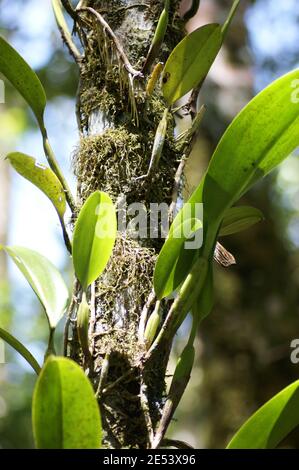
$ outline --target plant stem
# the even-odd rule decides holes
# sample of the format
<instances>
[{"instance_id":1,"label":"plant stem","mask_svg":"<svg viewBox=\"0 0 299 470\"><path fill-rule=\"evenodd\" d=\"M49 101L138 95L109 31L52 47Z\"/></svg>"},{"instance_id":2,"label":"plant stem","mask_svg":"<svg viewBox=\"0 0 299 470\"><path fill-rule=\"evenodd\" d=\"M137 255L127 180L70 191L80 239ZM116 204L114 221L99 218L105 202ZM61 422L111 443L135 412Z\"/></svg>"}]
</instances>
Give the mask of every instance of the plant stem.
<instances>
[{"instance_id":1,"label":"plant stem","mask_svg":"<svg viewBox=\"0 0 299 470\"><path fill-rule=\"evenodd\" d=\"M208 260L200 256L194 264L189 274L183 284L178 296L173 303L161 329L156 339L147 354L146 359L153 354L153 353L161 344L166 343L172 340L177 330L181 325L192 306L199 293L202 288L205 281L208 268Z\"/></svg>"},{"instance_id":2,"label":"plant stem","mask_svg":"<svg viewBox=\"0 0 299 470\"><path fill-rule=\"evenodd\" d=\"M56 355L56 353L54 343L54 338L55 328L52 328L51 326L50 330L48 344L48 345L44 358L45 361L50 355Z\"/></svg>"},{"instance_id":3,"label":"plant stem","mask_svg":"<svg viewBox=\"0 0 299 470\"><path fill-rule=\"evenodd\" d=\"M45 154L47 158L49 164L51 168L58 178L62 185L65 192L67 201L70 208L73 213L75 209L75 202L72 195L71 191L65 178L61 170L57 161L54 153L49 142L46 129L42 126L41 129L43 140L43 145Z\"/></svg>"},{"instance_id":4,"label":"plant stem","mask_svg":"<svg viewBox=\"0 0 299 470\"><path fill-rule=\"evenodd\" d=\"M227 18L225 22L222 27L222 32L223 38L226 36L228 29L233 19L239 5L240 1L241 0L234 0L234 2Z\"/></svg>"},{"instance_id":5,"label":"plant stem","mask_svg":"<svg viewBox=\"0 0 299 470\"><path fill-rule=\"evenodd\" d=\"M59 216L59 218L63 234L63 238L67 249L70 254L72 254L72 246L67 232L63 218Z\"/></svg>"},{"instance_id":6,"label":"plant stem","mask_svg":"<svg viewBox=\"0 0 299 470\"><path fill-rule=\"evenodd\" d=\"M119 40L109 25L102 16L101 14L91 7L82 8L77 12L89 12L93 14L97 19L101 25L103 29L110 37L114 43L115 47L117 50L128 73L132 75L133 78L142 76L142 73L134 68L131 64L127 56L124 51L122 46Z\"/></svg>"},{"instance_id":7,"label":"plant stem","mask_svg":"<svg viewBox=\"0 0 299 470\"><path fill-rule=\"evenodd\" d=\"M1 338L13 348L26 360L36 373L37 375L39 374L41 369L37 361L27 348L19 341L16 338L6 331L4 329L0 328L0 338Z\"/></svg>"},{"instance_id":8,"label":"plant stem","mask_svg":"<svg viewBox=\"0 0 299 470\"><path fill-rule=\"evenodd\" d=\"M193 344L194 342L200 318L198 315L193 317L193 322L188 341L178 361L170 387L168 395L158 427L154 437L153 446L154 449L158 448L167 430L171 420L180 402L189 382L194 362L194 357L195 353Z\"/></svg>"}]
</instances>

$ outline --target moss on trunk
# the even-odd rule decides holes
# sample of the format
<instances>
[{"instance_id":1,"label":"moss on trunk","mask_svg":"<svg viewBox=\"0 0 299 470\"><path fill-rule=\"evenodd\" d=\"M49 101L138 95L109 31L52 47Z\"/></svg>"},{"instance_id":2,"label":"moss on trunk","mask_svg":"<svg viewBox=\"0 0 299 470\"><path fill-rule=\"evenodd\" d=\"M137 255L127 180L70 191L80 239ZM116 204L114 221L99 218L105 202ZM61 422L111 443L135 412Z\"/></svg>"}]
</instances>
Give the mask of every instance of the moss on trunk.
<instances>
[{"instance_id":1,"label":"moss on trunk","mask_svg":"<svg viewBox=\"0 0 299 470\"><path fill-rule=\"evenodd\" d=\"M174 122L170 114L166 144L158 168L152 179L135 180L137 177L146 173L149 165L154 135L165 106L158 86L150 97L146 96L145 89L148 77L133 77L129 75L113 41L94 16L88 12L81 12L82 21L79 25L84 41L84 56L81 66L78 110L81 132L80 142L74 156L74 167L78 182L78 201L79 207L94 190L106 191L116 203L125 197L127 203L138 202L144 203L149 215L149 203L171 203L174 177L180 156L173 139ZM141 312L152 291L152 276L155 261L162 239L135 239L127 232L119 233L112 258L103 276L97 281L90 299L93 316L91 320L90 340L94 364L89 369L89 376L97 388L105 356L109 354L109 368L104 387L106 391L99 399L104 427L106 434L104 444L109 447L149 447L149 428L145 409L140 400L140 389L142 380L146 391L151 421L154 428L159 418L165 390L164 378L169 354L169 345L165 345L164 357L153 357L150 363L143 364L140 360L146 347L138 339L138 330ZM136 1L114 1L105 2L89 1L88 5L100 12L116 35L133 67L138 70L142 68L164 1L160 0L150 0L147 7L143 5L136 6ZM183 28L176 11L179 1L172 1L169 27L159 59L163 61L177 42L181 39ZM74 324L67 353L77 361L82 362ZM71 315L76 318L76 301ZM122 376L126 376L115 385L110 386Z\"/></svg>"}]
</instances>

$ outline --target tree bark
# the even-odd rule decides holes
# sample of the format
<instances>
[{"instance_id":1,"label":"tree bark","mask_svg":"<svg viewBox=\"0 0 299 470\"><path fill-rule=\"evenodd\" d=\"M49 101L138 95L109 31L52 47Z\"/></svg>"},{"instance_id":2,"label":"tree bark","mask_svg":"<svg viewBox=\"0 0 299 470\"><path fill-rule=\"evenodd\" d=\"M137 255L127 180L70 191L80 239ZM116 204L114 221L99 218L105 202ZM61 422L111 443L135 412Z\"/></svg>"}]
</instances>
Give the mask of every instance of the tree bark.
<instances>
[{"instance_id":1,"label":"tree bark","mask_svg":"<svg viewBox=\"0 0 299 470\"><path fill-rule=\"evenodd\" d=\"M145 4L130 0L125 1L113 0L87 2L108 24L117 37L121 49L96 15L91 10L78 12L80 19L77 26L84 48L84 54L80 66L80 84L78 92L77 112L80 131L80 141L74 157L74 167L78 182L78 209L92 192L99 190L107 192L118 206L125 200L127 204L143 203L150 219L149 203L171 203L175 174L180 156L173 139L174 121L170 114L166 141L159 166L153 178L138 180L136 178L147 173L155 133L165 107L159 86L149 98L145 92L147 76L132 77L123 59L124 53L134 69L141 70L165 0L151 0ZM104 445L111 448L130 447L151 448L152 432L160 417L165 396L165 385L164 378L170 350L170 344L145 363L141 360L145 352L145 346L138 333L142 310L152 296L152 278L154 265L158 251L163 241L159 238L136 238L127 230L118 234L113 255L103 276L91 287L90 298L91 311L90 330L90 343L93 363L88 368L89 376L97 390L101 378L99 401L105 434ZM158 59L164 62L169 53L182 37L184 26L177 13L179 0L171 1L168 29ZM83 360L77 338L75 320L70 328L67 354L81 364ZM70 316L75 319L80 297L80 289L75 285L74 299ZM154 300L147 310L149 315L154 307Z\"/></svg>"}]
</instances>

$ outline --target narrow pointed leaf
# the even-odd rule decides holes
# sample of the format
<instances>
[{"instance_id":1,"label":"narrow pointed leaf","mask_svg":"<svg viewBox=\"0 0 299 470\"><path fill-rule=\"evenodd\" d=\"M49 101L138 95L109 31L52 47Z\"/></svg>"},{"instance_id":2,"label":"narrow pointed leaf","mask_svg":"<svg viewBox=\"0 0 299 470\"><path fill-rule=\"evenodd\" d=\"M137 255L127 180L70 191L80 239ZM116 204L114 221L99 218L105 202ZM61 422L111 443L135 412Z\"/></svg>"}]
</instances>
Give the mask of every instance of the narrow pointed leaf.
<instances>
[{"instance_id":1,"label":"narrow pointed leaf","mask_svg":"<svg viewBox=\"0 0 299 470\"><path fill-rule=\"evenodd\" d=\"M69 29L63 13L63 7L61 1L62 0L52 0L52 5L57 25L62 34L62 37L67 41L68 41L69 46L70 44L75 55L79 57L80 53L74 43Z\"/></svg>"},{"instance_id":2,"label":"narrow pointed leaf","mask_svg":"<svg viewBox=\"0 0 299 470\"><path fill-rule=\"evenodd\" d=\"M3 340L19 353L29 364L38 375L40 371L40 367L37 361L27 348L18 340L12 335L0 327L0 338Z\"/></svg>"},{"instance_id":3,"label":"narrow pointed leaf","mask_svg":"<svg viewBox=\"0 0 299 470\"><path fill-rule=\"evenodd\" d=\"M155 266L154 275L154 289L159 300L171 294L178 286L181 282L182 277L186 276L191 268L191 264L197 249L188 249L184 250L184 246L187 241L193 238L194 234L199 230L202 229L202 222L199 220L194 218L185 221L179 225L172 231L170 231L169 235L160 252Z\"/></svg>"},{"instance_id":4,"label":"narrow pointed leaf","mask_svg":"<svg viewBox=\"0 0 299 470\"><path fill-rule=\"evenodd\" d=\"M64 281L60 273L52 263L48 259L37 252L27 248L18 246L11 247L3 247L8 254L20 270L36 294L44 308L51 329L55 328L57 324L64 314L68 300L68 291Z\"/></svg>"},{"instance_id":5,"label":"narrow pointed leaf","mask_svg":"<svg viewBox=\"0 0 299 470\"><path fill-rule=\"evenodd\" d=\"M219 236L225 236L240 232L263 220L263 215L261 211L253 207L249 206L239 206L235 207L232 207L226 210L220 229Z\"/></svg>"},{"instance_id":6,"label":"narrow pointed leaf","mask_svg":"<svg viewBox=\"0 0 299 470\"><path fill-rule=\"evenodd\" d=\"M32 157L19 152L14 152L7 155L7 158L15 170L22 176L28 180L42 191L52 202L60 218L63 218L66 208L66 199L64 190L59 180L53 171L49 168L39 163Z\"/></svg>"},{"instance_id":7,"label":"narrow pointed leaf","mask_svg":"<svg viewBox=\"0 0 299 470\"><path fill-rule=\"evenodd\" d=\"M208 24L197 29L185 37L175 48L170 55L165 65L162 78L162 89L163 95L168 104L171 105L193 88L200 84L204 80L210 69L222 45L222 35L220 25L216 24Z\"/></svg>"},{"instance_id":8,"label":"narrow pointed leaf","mask_svg":"<svg viewBox=\"0 0 299 470\"><path fill-rule=\"evenodd\" d=\"M228 449L271 449L275 448L286 438L289 433L299 425L299 381L297 380L276 395L264 405L254 414L250 417L235 435L227 446Z\"/></svg>"},{"instance_id":9,"label":"narrow pointed leaf","mask_svg":"<svg viewBox=\"0 0 299 470\"><path fill-rule=\"evenodd\" d=\"M43 367L35 387L33 398L32 413L33 429L36 447L40 449L99 449L101 444L101 420L98 406L91 383L85 375L83 371L76 363L69 359L61 357L50 356Z\"/></svg>"},{"instance_id":10,"label":"narrow pointed leaf","mask_svg":"<svg viewBox=\"0 0 299 470\"><path fill-rule=\"evenodd\" d=\"M33 111L41 128L43 128L43 116L46 104L46 96L42 85L39 79L35 73L31 68L13 47L8 44L3 37L0 36L0 71L20 93L26 101Z\"/></svg>"},{"instance_id":11,"label":"narrow pointed leaf","mask_svg":"<svg viewBox=\"0 0 299 470\"><path fill-rule=\"evenodd\" d=\"M84 290L94 281L98 278L105 268L111 255L115 242L117 227L116 215L115 208L112 201L108 195L103 192L96 191L87 199L80 212L75 226L73 242L73 261L75 272Z\"/></svg>"}]
</instances>

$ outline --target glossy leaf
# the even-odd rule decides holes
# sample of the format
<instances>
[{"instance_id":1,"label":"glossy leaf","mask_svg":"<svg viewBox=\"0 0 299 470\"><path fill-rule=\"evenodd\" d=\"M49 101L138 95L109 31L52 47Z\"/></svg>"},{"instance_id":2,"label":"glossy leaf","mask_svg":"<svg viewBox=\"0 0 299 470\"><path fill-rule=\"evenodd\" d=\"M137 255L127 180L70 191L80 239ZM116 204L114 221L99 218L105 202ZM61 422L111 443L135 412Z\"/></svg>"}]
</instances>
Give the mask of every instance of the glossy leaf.
<instances>
[{"instance_id":1,"label":"glossy leaf","mask_svg":"<svg viewBox=\"0 0 299 470\"><path fill-rule=\"evenodd\" d=\"M163 95L168 104L171 105L193 88L200 84L204 80L212 65L222 45L222 38L221 27L217 24L208 24L197 29L185 37L174 49L170 55L165 65L162 78L162 89Z\"/></svg>"},{"instance_id":2,"label":"glossy leaf","mask_svg":"<svg viewBox=\"0 0 299 470\"><path fill-rule=\"evenodd\" d=\"M206 259L210 258L214 250L219 227L226 212L253 184L267 174L287 157L299 144L299 135L298 131L299 119L299 103L293 97L295 80L299 79L299 70L295 70L275 81L255 97L236 117L223 136L215 151L206 173L198 186L176 217L172 225L171 231L178 226L187 218L194 217L197 204L204 204L204 240L201 252ZM187 265L190 255L187 251L182 251L180 255L182 264ZM186 278L186 271L177 272L177 286ZM193 259L188 265L191 270Z\"/></svg>"},{"instance_id":3,"label":"glossy leaf","mask_svg":"<svg viewBox=\"0 0 299 470\"><path fill-rule=\"evenodd\" d=\"M62 357L50 356L43 367L34 390L32 411L33 429L36 447L40 449L95 449L101 446L101 422L98 404L91 384L81 368L72 360Z\"/></svg>"},{"instance_id":4,"label":"glossy leaf","mask_svg":"<svg viewBox=\"0 0 299 470\"><path fill-rule=\"evenodd\" d=\"M193 219L186 220L172 231L171 231L160 252L155 266L154 275L154 288L158 299L161 299L171 294L181 282L177 280L184 272L186 276L191 268L190 263L194 256L195 249L188 249L184 250L185 243L192 238L195 233L202 228L202 223L199 219L191 218Z\"/></svg>"},{"instance_id":5,"label":"glossy leaf","mask_svg":"<svg viewBox=\"0 0 299 470\"><path fill-rule=\"evenodd\" d=\"M14 152L7 155L7 158L15 170L22 176L28 180L42 191L52 202L60 218L63 218L66 208L66 199L64 190L59 180L53 171L49 168L39 163L32 157L19 152Z\"/></svg>"},{"instance_id":6,"label":"glossy leaf","mask_svg":"<svg viewBox=\"0 0 299 470\"><path fill-rule=\"evenodd\" d=\"M240 232L263 220L263 215L261 211L253 207L249 206L236 206L238 207L233 207L226 210L220 229L219 234L221 236L225 236Z\"/></svg>"},{"instance_id":7,"label":"glossy leaf","mask_svg":"<svg viewBox=\"0 0 299 470\"><path fill-rule=\"evenodd\" d=\"M204 202L207 230L207 237L214 238L226 210L236 201L257 181L267 174L287 157L299 144L299 135L298 131L299 119L299 103L292 99L293 87L294 80L299 79L299 70L296 70L282 77L274 82L255 97L239 114L228 128L219 143L210 162L203 184L201 202Z\"/></svg>"},{"instance_id":8,"label":"glossy leaf","mask_svg":"<svg viewBox=\"0 0 299 470\"><path fill-rule=\"evenodd\" d=\"M264 405L254 414L250 417L231 440L227 447L229 449L272 449L277 447L285 438L289 433L299 425L299 381L297 380L276 395Z\"/></svg>"},{"instance_id":9,"label":"glossy leaf","mask_svg":"<svg viewBox=\"0 0 299 470\"><path fill-rule=\"evenodd\" d=\"M26 347L18 340L12 335L5 330L0 327L0 338L3 340L13 348L26 360L36 373L38 375L40 371L40 367L37 361Z\"/></svg>"},{"instance_id":10,"label":"glossy leaf","mask_svg":"<svg viewBox=\"0 0 299 470\"><path fill-rule=\"evenodd\" d=\"M205 255L209 256L215 244L215 239L226 210L230 207L257 181L268 173L286 158L299 144L299 135L297 131L299 120L299 103L292 99L293 87L294 80L299 79L299 70L295 70L282 77L274 82L256 96L235 118L224 134L215 151L205 176L188 201L176 217L174 225L178 225L185 216L186 212L191 215L197 203L204 203L204 213Z\"/></svg>"},{"instance_id":11,"label":"glossy leaf","mask_svg":"<svg viewBox=\"0 0 299 470\"><path fill-rule=\"evenodd\" d=\"M60 273L52 263L48 259L37 252L27 248L18 246L11 247L3 247L8 254L20 270L36 294L44 308L51 329L55 328L57 324L64 314L68 300L68 291L64 281Z\"/></svg>"},{"instance_id":12,"label":"glossy leaf","mask_svg":"<svg viewBox=\"0 0 299 470\"><path fill-rule=\"evenodd\" d=\"M41 128L43 128L43 116L46 104L46 96L42 85L39 79L35 73L15 49L6 42L4 38L0 37L0 71L11 83L19 92L30 106L34 113Z\"/></svg>"},{"instance_id":13,"label":"glossy leaf","mask_svg":"<svg viewBox=\"0 0 299 470\"><path fill-rule=\"evenodd\" d=\"M94 281L98 278L105 268L111 255L114 246L116 235L117 225L115 208L109 196L103 192L96 191L87 199L80 212L75 226L73 242L73 261L75 272L84 290Z\"/></svg>"}]
</instances>

